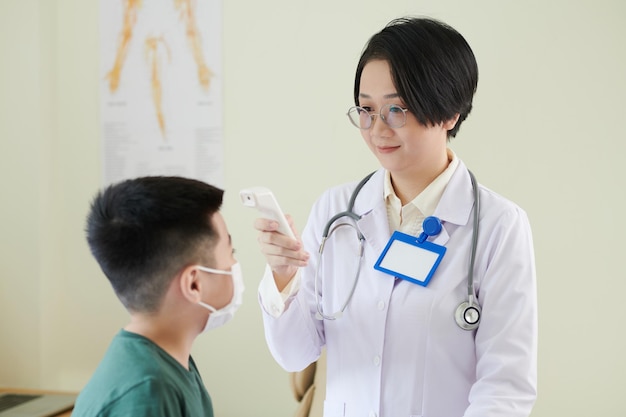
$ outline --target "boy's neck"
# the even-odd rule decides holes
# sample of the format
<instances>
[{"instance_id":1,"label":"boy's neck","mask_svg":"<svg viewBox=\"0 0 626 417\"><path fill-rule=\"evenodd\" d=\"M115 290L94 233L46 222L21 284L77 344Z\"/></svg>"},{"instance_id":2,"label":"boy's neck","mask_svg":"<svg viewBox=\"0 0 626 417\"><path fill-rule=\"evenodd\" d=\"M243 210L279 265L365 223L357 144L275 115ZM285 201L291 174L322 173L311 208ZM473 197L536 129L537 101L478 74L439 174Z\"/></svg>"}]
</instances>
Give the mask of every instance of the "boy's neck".
<instances>
[{"instance_id":1,"label":"boy's neck","mask_svg":"<svg viewBox=\"0 0 626 417\"><path fill-rule=\"evenodd\" d=\"M146 337L170 355L186 369L189 370L189 358L193 342L196 336L191 334L185 326L178 323L174 323L170 320L163 320L158 315L132 314L130 323L123 329L125 330Z\"/></svg>"}]
</instances>

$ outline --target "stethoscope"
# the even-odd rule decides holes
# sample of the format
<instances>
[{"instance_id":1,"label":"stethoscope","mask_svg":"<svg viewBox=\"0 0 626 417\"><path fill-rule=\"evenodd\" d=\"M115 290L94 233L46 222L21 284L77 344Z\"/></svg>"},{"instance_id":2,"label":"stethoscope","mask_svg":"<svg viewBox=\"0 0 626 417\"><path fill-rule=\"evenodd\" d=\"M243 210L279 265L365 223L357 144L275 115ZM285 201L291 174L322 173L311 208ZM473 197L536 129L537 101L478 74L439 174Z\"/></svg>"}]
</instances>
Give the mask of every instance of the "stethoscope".
<instances>
[{"instance_id":1,"label":"stethoscope","mask_svg":"<svg viewBox=\"0 0 626 417\"><path fill-rule=\"evenodd\" d=\"M363 257L365 239L355 223L362 218L353 211L355 201L361 189L375 172L372 172L358 183L350 198L347 210L336 214L325 225L319 250L319 258L314 281L314 289L317 312L316 317L320 320L335 320L341 317L351 300L357 285ZM339 310L329 315L325 314L319 297L318 284L323 261L323 253L326 240L335 230L343 226L349 226L355 229L359 242L359 260L351 289L345 301L341 306ZM474 268L479 227L479 219L480 203L477 182L472 172L468 170L471 180L475 205L473 220L472 240L470 254L470 263L468 272L467 299L458 306L454 314L457 325L464 330L473 330L478 327L481 316L481 308L476 299L474 284ZM336 221L346 216L353 220L355 224L341 223L334 225ZM433 217L428 217L424 221L425 223Z\"/></svg>"}]
</instances>

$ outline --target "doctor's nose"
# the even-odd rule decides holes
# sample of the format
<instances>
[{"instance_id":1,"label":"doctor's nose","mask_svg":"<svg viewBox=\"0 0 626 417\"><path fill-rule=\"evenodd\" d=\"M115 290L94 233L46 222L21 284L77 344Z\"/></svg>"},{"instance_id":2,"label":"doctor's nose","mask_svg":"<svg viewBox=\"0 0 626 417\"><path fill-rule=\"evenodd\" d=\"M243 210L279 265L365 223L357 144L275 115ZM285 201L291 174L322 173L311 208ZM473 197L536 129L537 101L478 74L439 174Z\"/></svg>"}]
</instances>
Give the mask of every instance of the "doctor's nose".
<instances>
[{"instance_id":1,"label":"doctor's nose","mask_svg":"<svg viewBox=\"0 0 626 417\"><path fill-rule=\"evenodd\" d=\"M376 114L372 114L372 119L371 124L369 130L371 135L376 136L381 136L385 132L392 130L390 126L381 119L380 115Z\"/></svg>"}]
</instances>

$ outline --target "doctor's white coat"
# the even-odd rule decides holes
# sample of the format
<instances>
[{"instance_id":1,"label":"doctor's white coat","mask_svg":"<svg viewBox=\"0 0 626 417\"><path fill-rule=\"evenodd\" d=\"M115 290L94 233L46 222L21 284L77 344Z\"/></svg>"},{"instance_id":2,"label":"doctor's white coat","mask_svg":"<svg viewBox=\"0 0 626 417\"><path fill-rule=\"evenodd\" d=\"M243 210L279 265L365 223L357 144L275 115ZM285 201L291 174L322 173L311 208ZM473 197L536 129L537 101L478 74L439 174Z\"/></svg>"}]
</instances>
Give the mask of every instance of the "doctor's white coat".
<instances>
[{"instance_id":1,"label":"doctor's white coat","mask_svg":"<svg viewBox=\"0 0 626 417\"><path fill-rule=\"evenodd\" d=\"M430 241L448 248L427 288L377 271L373 267L391 236L383 195L384 170L377 171L364 186L356 199L354 212L362 216L357 225L365 238L364 258L355 292L342 317L336 320L316 320L314 281L321 235L328 220L337 213L346 210L355 182L327 190L314 205L302 236L305 247L312 255L308 266L301 270L301 288L287 301L285 310L277 319L264 311L264 323L268 345L277 362L287 371L298 371L317 359L323 346L327 346L327 381L324 417L462 417L527 417L536 399L537 326L535 265L531 232L526 213L516 205L479 185L480 201L479 232L474 276L478 301L482 307L481 323L476 331L464 331L456 325L454 313L458 305L467 299L467 282L471 243L474 200L469 173L461 160L433 214L441 219L444 230ZM319 287L319 295L327 314L339 310L352 288L358 254L358 240L352 227L340 227L326 243Z\"/></svg>"}]
</instances>

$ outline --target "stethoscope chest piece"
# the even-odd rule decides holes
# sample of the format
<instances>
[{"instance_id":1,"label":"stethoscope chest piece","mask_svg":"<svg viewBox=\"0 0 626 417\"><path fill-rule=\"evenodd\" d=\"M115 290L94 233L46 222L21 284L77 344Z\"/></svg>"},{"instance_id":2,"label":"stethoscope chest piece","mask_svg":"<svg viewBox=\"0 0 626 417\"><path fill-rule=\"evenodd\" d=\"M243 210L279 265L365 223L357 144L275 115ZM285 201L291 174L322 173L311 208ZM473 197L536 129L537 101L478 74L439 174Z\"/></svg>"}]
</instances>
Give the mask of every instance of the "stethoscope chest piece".
<instances>
[{"instance_id":1,"label":"stethoscope chest piece","mask_svg":"<svg viewBox=\"0 0 626 417\"><path fill-rule=\"evenodd\" d=\"M471 303L466 301L461 303L458 307L455 312L455 319L458 326L465 330L473 330L477 328L479 324L480 320L481 310L479 304Z\"/></svg>"}]
</instances>

